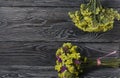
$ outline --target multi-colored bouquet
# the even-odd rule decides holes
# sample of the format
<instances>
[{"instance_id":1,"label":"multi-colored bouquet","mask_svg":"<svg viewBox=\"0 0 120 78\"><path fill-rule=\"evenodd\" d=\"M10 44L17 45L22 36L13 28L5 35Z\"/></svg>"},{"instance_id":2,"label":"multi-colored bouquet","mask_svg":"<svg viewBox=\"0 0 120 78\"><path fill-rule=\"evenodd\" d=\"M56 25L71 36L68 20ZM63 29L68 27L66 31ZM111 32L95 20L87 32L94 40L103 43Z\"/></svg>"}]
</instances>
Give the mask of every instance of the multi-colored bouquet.
<instances>
[{"instance_id":1,"label":"multi-colored bouquet","mask_svg":"<svg viewBox=\"0 0 120 78\"><path fill-rule=\"evenodd\" d=\"M71 44L72 43L64 43L62 47L61 47L57 50L56 55L57 61L56 59L55 71L56 69L58 73L58 77L61 78L79 78L79 75L83 72L85 72L85 70L91 67L96 66L105 65L113 67L118 67L120 63L120 59L118 60L114 59L102 60L102 63L101 60L102 59L113 54L117 53L117 51L115 51L106 55L102 57L100 57L95 60L92 59L87 57L87 56L82 55L84 54L80 54L79 49L80 48L76 46Z\"/></svg>"},{"instance_id":2,"label":"multi-colored bouquet","mask_svg":"<svg viewBox=\"0 0 120 78\"><path fill-rule=\"evenodd\" d=\"M118 13L119 12L111 8L103 8L100 2L100 0L89 0L89 3L85 4L81 4L80 9L80 10L73 12L69 12L69 15L72 20L75 24L75 26L76 26L80 29L84 31L91 32L104 32L113 28L114 19L120 20L120 14Z\"/></svg>"},{"instance_id":3,"label":"multi-colored bouquet","mask_svg":"<svg viewBox=\"0 0 120 78\"><path fill-rule=\"evenodd\" d=\"M80 78L78 76L80 71L81 73L83 71L81 65L84 63L86 63L87 59L86 57L80 55L80 52L77 51L78 47L73 45L70 43L64 43L62 47L58 49L56 53L56 57L57 59L55 68L58 72L58 74L59 78Z\"/></svg>"}]
</instances>

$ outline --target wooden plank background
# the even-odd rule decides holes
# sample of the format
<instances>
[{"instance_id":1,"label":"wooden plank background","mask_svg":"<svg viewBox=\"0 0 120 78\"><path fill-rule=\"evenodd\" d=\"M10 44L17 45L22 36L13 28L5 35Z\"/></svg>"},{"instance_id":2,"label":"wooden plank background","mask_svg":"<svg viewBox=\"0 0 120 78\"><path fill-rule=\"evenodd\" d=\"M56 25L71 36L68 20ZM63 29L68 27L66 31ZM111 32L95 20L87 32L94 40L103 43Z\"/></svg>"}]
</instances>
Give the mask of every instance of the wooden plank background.
<instances>
[{"instance_id":1,"label":"wooden plank background","mask_svg":"<svg viewBox=\"0 0 120 78\"><path fill-rule=\"evenodd\" d=\"M79 9L79 5L84 2L86 1L82 0L0 0L0 78L56 78L57 76L56 70L55 72L53 68L55 64L55 52L59 46L60 47L64 42L70 42L81 47L90 57L98 57L115 50L120 51L120 22L115 20L114 29L104 33L90 33L84 32L76 28L69 17L68 14L69 11L74 11ZM85 78L120 78L120 70L119 68L113 69L115 68L108 68L102 69L103 68L96 70L92 71L82 77ZM120 0L101 0L103 6L107 7L111 7L119 11L120 13ZM115 57L119 57L120 53L117 54L113 56Z\"/></svg>"}]
</instances>

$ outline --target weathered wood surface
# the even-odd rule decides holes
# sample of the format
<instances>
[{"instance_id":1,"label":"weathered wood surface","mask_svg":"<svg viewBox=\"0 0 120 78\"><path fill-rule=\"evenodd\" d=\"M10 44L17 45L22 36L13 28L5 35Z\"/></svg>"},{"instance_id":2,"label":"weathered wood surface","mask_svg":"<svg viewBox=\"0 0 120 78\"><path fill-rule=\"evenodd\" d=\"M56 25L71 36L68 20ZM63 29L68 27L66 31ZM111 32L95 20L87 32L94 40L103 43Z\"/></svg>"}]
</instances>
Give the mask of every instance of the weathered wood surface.
<instances>
[{"instance_id":1,"label":"weathered wood surface","mask_svg":"<svg viewBox=\"0 0 120 78\"><path fill-rule=\"evenodd\" d=\"M70 19L68 15L68 11L73 11L79 9L80 2L81 3L85 1L79 0L0 0L0 78L57 78L57 74L55 70L54 72L53 66L55 65L55 53L58 47L59 47L65 42L71 42L81 47L82 47L82 51L86 53L89 57L94 57L94 58L98 57L115 50L120 51L120 26L119 28L120 22L116 21L114 25L114 29L105 33L89 33L78 30L74 25ZM113 69L115 68L102 68L100 69L92 70L84 75L83 78L120 78L120 70L119 68ZM107 7L112 7L116 9L120 12L120 0L102 0L102 4ZM120 53L117 54L112 56L115 57L120 57Z\"/></svg>"},{"instance_id":2,"label":"weathered wood surface","mask_svg":"<svg viewBox=\"0 0 120 78\"><path fill-rule=\"evenodd\" d=\"M120 69L119 68L113 69L115 68L100 68L102 69L97 69L92 71L92 70L87 74L81 78L120 78Z\"/></svg>"},{"instance_id":3,"label":"weathered wood surface","mask_svg":"<svg viewBox=\"0 0 120 78\"><path fill-rule=\"evenodd\" d=\"M116 21L114 25L114 29L105 33L90 33L84 32L75 27L74 25L68 16L68 12L76 9L78 8L49 8L31 7L0 7L0 41L69 41L86 42L120 42L120 22ZM120 10L119 8L118 10Z\"/></svg>"},{"instance_id":4,"label":"weathered wood surface","mask_svg":"<svg viewBox=\"0 0 120 78\"><path fill-rule=\"evenodd\" d=\"M20 66L16 65L12 65L10 66L0 66L0 78L58 78L57 76L57 72L55 71L53 66L46 66L48 67L44 66L27 66L21 65L23 66L18 65ZM118 68L100 68L96 70L92 70L88 73L85 73L87 74L81 76L80 78L120 78L120 69Z\"/></svg>"},{"instance_id":5,"label":"weathered wood surface","mask_svg":"<svg viewBox=\"0 0 120 78\"><path fill-rule=\"evenodd\" d=\"M38 7L57 7L55 6L62 7L79 7L80 4L86 1L86 2L90 0L0 0L0 6L5 7L25 7L23 6L28 7L32 7L30 6L35 7L37 6ZM101 1L104 6L111 7L120 7L119 2L120 4L120 1L118 0L101 0Z\"/></svg>"},{"instance_id":6,"label":"weathered wood surface","mask_svg":"<svg viewBox=\"0 0 120 78\"><path fill-rule=\"evenodd\" d=\"M54 69L53 66L46 66L48 67L44 66L25 66L23 65L21 66L19 65L20 66L16 65L12 66L14 65L10 66L0 66L0 78L57 78L57 74Z\"/></svg>"},{"instance_id":7,"label":"weathered wood surface","mask_svg":"<svg viewBox=\"0 0 120 78\"><path fill-rule=\"evenodd\" d=\"M34 66L38 65L43 66L48 66L55 65L55 59L56 61L55 55L55 51L56 53L57 48L61 47L64 42L45 42L43 41L39 42L41 41L31 42L28 41L24 42L19 41L17 42L0 42L0 65L27 65ZM79 46L82 49L80 50L83 54L83 52L90 57L97 58L95 57L99 57L106 54L103 53L109 53L115 50L119 51L119 43L87 43L71 42L75 45ZM117 53L116 55L115 53L114 57L118 57Z\"/></svg>"}]
</instances>

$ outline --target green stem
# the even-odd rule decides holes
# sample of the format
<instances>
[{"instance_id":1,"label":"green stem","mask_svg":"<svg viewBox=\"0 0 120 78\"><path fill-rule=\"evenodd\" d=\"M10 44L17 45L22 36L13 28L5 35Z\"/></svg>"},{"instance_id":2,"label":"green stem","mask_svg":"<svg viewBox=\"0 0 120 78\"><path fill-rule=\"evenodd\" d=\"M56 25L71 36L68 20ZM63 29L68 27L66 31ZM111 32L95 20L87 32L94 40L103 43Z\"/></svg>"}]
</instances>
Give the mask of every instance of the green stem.
<instances>
[{"instance_id":1,"label":"green stem","mask_svg":"<svg viewBox=\"0 0 120 78\"><path fill-rule=\"evenodd\" d=\"M105 66L114 67L119 67L120 65L120 58L110 58L108 59L104 59L101 61L101 65Z\"/></svg>"},{"instance_id":2,"label":"green stem","mask_svg":"<svg viewBox=\"0 0 120 78\"><path fill-rule=\"evenodd\" d=\"M119 67L120 67L120 58L108 58L106 59L102 59L101 61L101 65L98 66L101 66L112 67L116 67L114 68ZM92 59L88 61L90 61L89 64L90 62L90 66L97 66L97 60L93 59L95 60Z\"/></svg>"},{"instance_id":3,"label":"green stem","mask_svg":"<svg viewBox=\"0 0 120 78\"><path fill-rule=\"evenodd\" d=\"M96 8L96 0L92 1L94 2L94 16L95 18Z\"/></svg>"},{"instance_id":4,"label":"green stem","mask_svg":"<svg viewBox=\"0 0 120 78\"><path fill-rule=\"evenodd\" d=\"M94 20L93 24L94 28L96 25L95 26L96 18L96 0L93 0L93 8L94 12L93 15L94 13L93 20Z\"/></svg>"},{"instance_id":5,"label":"green stem","mask_svg":"<svg viewBox=\"0 0 120 78\"><path fill-rule=\"evenodd\" d=\"M102 8L102 6L100 0L97 0L98 7Z\"/></svg>"}]
</instances>

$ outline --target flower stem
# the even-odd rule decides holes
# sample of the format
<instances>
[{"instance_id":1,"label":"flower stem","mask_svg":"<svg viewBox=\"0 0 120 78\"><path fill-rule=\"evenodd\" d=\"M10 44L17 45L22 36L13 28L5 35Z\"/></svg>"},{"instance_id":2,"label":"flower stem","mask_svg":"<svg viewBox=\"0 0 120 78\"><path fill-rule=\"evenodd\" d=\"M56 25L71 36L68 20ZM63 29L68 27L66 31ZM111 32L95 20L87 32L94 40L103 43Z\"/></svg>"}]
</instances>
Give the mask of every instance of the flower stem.
<instances>
[{"instance_id":1,"label":"flower stem","mask_svg":"<svg viewBox=\"0 0 120 78\"><path fill-rule=\"evenodd\" d=\"M98 58L97 60L95 59L89 59L88 62L88 67L99 66L111 67L116 68L120 67L120 58L106 58L104 59L103 59L99 61L100 63L99 65L98 62Z\"/></svg>"},{"instance_id":2,"label":"flower stem","mask_svg":"<svg viewBox=\"0 0 120 78\"><path fill-rule=\"evenodd\" d=\"M120 67L120 58L109 58L107 59L103 59L101 62L102 67L103 66L113 67L117 68L115 67Z\"/></svg>"}]
</instances>

